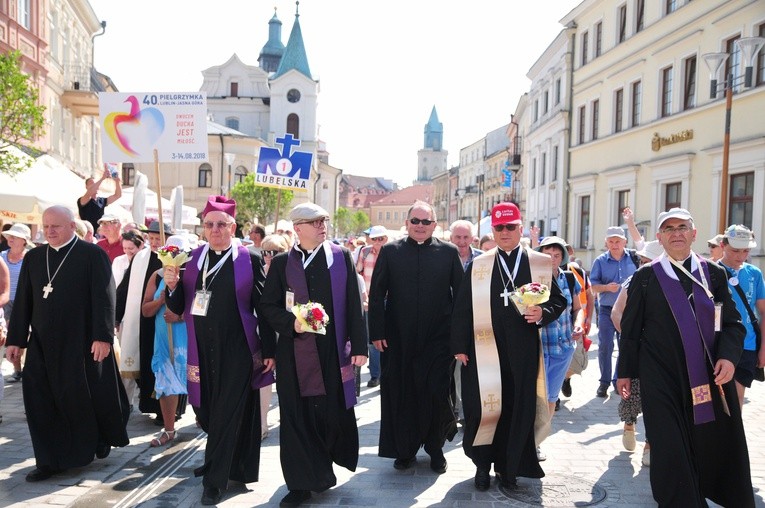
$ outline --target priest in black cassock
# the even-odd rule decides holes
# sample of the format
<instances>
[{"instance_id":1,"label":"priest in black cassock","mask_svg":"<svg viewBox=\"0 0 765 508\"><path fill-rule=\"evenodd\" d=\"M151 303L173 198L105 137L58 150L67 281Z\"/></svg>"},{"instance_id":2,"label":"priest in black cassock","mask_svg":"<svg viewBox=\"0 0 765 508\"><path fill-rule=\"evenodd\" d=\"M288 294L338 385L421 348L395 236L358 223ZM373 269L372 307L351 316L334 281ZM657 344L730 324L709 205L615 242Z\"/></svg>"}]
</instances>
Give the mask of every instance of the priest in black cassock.
<instances>
[{"instance_id":1,"label":"priest in black cassock","mask_svg":"<svg viewBox=\"0 0 765 508\"><path fill-rule=\"evenodd\" d=\"M292 208L290 217L299 241L292 249L273 258L269 270L262 301L263 316L279 335L275 360L278 366L277 389L280 413L280 455L282 470L289 492L281 501L280 506L296 506L311 498L311 491L322 492L334 486L337 480L333 470L333 462L354 472L358 461L359 441L354 407L356 402L354 366L364 365L368 351L356 273L350 251L326 240L329 215L323 208L310 202ZM292 311L293 306L310 302L321 304L329 318L325 334L307 333Z\"/></svg>"},{"instance_id":2,"label":"priest in black cassock","mask_svg":"<svg viewBox=\"0 0 765 508\"><path fill-rule=\"evenodd\" d=\"M626 305L621 322L622 331L617 369L617 389L624 399L631 393L631 378L639 378L646 434L651 443L650 481L654 498L660 506L707 507L706 498L726 507L754 507L747 445L733 375L743 349L745 329L731 296L724 268L700 258L691 249L697 233L692 218L686 209L673 208L660 214L657 221L657 238L665 249L664 254L635 273L629 287Z\"/></svg>"},{"instance_id":3,"label":"priest in black cassock","mask_svg":"<svg viewBox=\"0 0 765 508\"><path fill-rule=\"evenodd\" d=\"M171 235L172 231L169 225L153 220L146 231L149 245L149 249L141 249L132 259L117 290L117 321L120 325L118 336L120 343L119 369L131 404L133 403L135 387L139 389L139 410L143 413L156 413L155 424L160 426L164 424L158 400L153 396L155 379L151 366L154 344L155 321L153 317L144 317L141 313L141 306L146 287L151 276L162 266L156 253L161 245L160 228L164 227L164 234Z\"/></svg>"},{"instance_id":4,"label":"priest in black cassock","mask_svg":"<svg viewBox=\"0 0 765 508\"><path fill-rule=\"evenodd\" d=\"M115 292L109 260L102 248L76 238L73 213L65 206L52 206L43 213L43 230L48 244L33 249L26 256L20 275L7 342L6 356L11 361L20 358L21 349L27 348L23 387L25 409L36 460L36 469L27 474L26 480L31 482L43 480L65 469L87 465L96 457L101 458L108 456L111 446L123 447L128 444L126 425L129 415L127 396L120 381L112 346L114 334L114 312Z\"/></svg>"},{"instance_id":5,"label":"priest in black cassock","mask_svg":"<svg viewBox=\"0 0 765 508\"><path fill-rule=\"evenodd\" d=\"M379 456L393 458L395 469L404 470L414 465L419 448L423 447L430 456L430 468L441 475L447 470L447 463L442 450L446 439L452 440L456 432L456 421L450 396L450 382L455 363L448 348L453 301L464 273L456 246L431 237L438 221L430 204L418 200L408 211L406 222L408 237L382 246L373 272L369 297L369 322L371 339L376 349L381 352L381 414Z\"/></svg>"},{"instance_id":6,"label":"priest in black cassock","mask_svg":"<svg viewBox=\"0 0 765 508\"><path fill-rule=\"evenodd\" d=\"M261 255L251 252L234 238L236 202L223 196L210 196L203 212L203 225L208 243L192 251L189 261L185 264L181 284L177 267L165 266L165 279L167 287L166 305L170 311L185 317L188 335L188 355L187 370L188 400L195 410L198 422L208 435L203 466L194 471L196 476L203 476L202 505L215 505L221 500L229 479L246 484L258 480L261 436L259 389L273 382L274 352L273 332L258 318L264 277Z\"/></svg>"},{"instance_id":7,"label":"priest in black cassock","mask_svg":"<svg viewBox=\"0 0 765 508\"><path fill-rule=\"evenodd\" d=\"M462 365L462 396L465 421L464 451L476 466L475 485L478 490L487 490L490 485L490 470L492 465L504 488L516 488L516 477L540 478L545 475L539 464L536 448L549 430L549 415L539 329L554 321L565 310L567 302L550 273L550 256L522 248L520 244L523 229L520 211L514 203L499 203L492 208L491 222L497 247L474 259L466 274L456 300L452 322L451 351ZM522 314L510 299L510 293L531 281L547 285L550 293L547 302L529 306Z\"/></svg>"}]
</instances>

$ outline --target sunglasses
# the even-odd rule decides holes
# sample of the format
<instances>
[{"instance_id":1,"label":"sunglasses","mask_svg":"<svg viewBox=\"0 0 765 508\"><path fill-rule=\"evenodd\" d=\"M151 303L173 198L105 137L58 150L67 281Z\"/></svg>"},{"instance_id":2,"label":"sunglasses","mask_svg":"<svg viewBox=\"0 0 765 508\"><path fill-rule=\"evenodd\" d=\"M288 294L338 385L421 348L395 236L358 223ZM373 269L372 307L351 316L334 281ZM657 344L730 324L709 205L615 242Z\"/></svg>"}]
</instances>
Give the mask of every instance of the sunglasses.
<instances>
[{"instance_id":1,"label":"sunglasses","mask_svg":"<svg viewBox=\"0 0 765 508\"><path fill-rule=\"evenodd\" d=\"M506 229L508 231L514 231L521 225L517 224L503 224L499 225L493 226L494 231L499 232L500 232Z\"/></svg>"},{"instance_id":2,"label":"sunglasses","mask_svg":"<svg viewBox=\"0 0 765 508\"><path fill-rule=\"evenodd\" d=\"M408 220L411 224L416 225L422 224L426 226L428 226L436 222L437 221L426 219L412 218Z\"/></svg>"},{"instance_id":3,"label":"sunglasses","mask_svg":"<svg viewBox=\"0 0 765 508\"><path fill-rule=\"evenodd\" d=\"M371 241L376 242L382 242L386 240L388 238L386 237L377 237L375 238L371 238Z\"/></svg>"},{"instance_id":4,"label":"sunglasses","mask_svg":"<svg viewBox=\"0 0 765 508\"><path fill-rule=\"evenodd\" d=\"M275 256L282 251L274 250L263 250L262 252L263 256L267 256L271 257Z\"/></svg>"},{"instance_id":5,"label":"sunglasses","mask_svg":"<svg viewBox=\"0 0 765 508\"><path fill-rule=\"evenodd\" d=\"M231 224L233 223L229 222L219 221L217 222L204 222L204 228L207 229L211 229L216 228L221 229L225 228Z\"/></svg>"},{"instance_id":6,"label":"sunglasses","mask_svg":"<svg viewBox=\"0 0 765 508\"><path fill-rule=\"evenodd\" d=\"M318 219L311 221L301 222L298 224L309 224L318 229L322 227L323 226L327 226L329 219L327 218L321 218L323 219Z\"/></svg>"}]
</instances>

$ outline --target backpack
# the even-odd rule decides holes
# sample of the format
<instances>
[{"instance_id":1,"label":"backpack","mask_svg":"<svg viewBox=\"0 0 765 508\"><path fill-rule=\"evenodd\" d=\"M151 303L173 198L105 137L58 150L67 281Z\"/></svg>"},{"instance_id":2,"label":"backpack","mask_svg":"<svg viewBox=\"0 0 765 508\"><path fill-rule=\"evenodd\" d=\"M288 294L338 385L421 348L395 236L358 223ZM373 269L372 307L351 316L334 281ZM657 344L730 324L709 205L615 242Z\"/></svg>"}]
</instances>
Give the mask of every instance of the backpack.
<instances>
[{"instance_id":1,"label":"backpack","mask_svg":"<svg viewBox=\"0 0 765 508\"><path fill-rule=\"evenodd\" d=\"M572 303L570 312L571 314L571 321L573 324L575 319L573 301L579 298L575 294L574 290L576 282L574 273L570 270L564 270L563 272L565 276L567 282L568 288L572 298Z\"/></svg>"},{"instance_id":2,"label":"backpack","mask_svg":"<svg viewBox=\"0 0 765 508\"><path fill-rule=\"evenodd\" d=\"M362 249L356 263L356 270L359 274L363 275L364 267L364 262L366 258L372 251L372 246L367 246Z\"/></svg>"},{"instance_id":3,"label":"backpack","mask_svg":"<svg viewBox=\"0 0 765 508\"><path fill-rule=\"evenodd\" d=\"M625 251L627 253L637 269L640 268L640 262L641 264L640 258L637 254L637 250L633 249L626 248Z\"/></svg>"}]
</instances>

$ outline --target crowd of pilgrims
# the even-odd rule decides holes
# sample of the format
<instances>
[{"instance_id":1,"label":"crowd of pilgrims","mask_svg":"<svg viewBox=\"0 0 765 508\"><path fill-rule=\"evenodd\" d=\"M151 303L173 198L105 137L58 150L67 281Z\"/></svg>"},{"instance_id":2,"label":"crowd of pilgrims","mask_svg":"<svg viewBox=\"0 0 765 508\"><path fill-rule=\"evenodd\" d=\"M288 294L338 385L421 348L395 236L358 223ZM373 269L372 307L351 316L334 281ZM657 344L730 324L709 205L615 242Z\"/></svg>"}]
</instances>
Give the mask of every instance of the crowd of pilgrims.
<instances>
[{"instance_id":1,"label":"crowd of pilgrims","mask_svg":"<svg viewBox=\"0 0 765 508\"><path fill-rule=\"evenodd\" d=\"M194 472L203 478L202 505L214 505L223 498L229 481L248 483L258 480L261 441L268 435L267 415L275 382L280 416L280 462L289 492L280 505L295 506L336 485L333 463L354 471L358 461L359 441L354 412L361 366L369 360L370 387L380 386L381 417L378 456L393 459L394 469L412 468L420 447L430 456L430 468L440 475L448 469L442 448L462 427L464 451L476 466L474 485L479 492L491 488L491 469L504 489L518 489L517 477L542 478L545 456L539 445L549 433L561 396L572 396L571 377L587 368L590 324L598 322L600 383L595 395L604 398L610 385L622 398L617 415L624 423L623 446L634 451L636 418L645 406L647 434L642 463L660 471L650 476L655 499L661 506L706 506L705 497L728 506L754 506L740 412L744 389L727 378L707 395L704 415L668 385L690 392L689 378L666 373L642 355L662 355L684 373L690 363L684 336L662 349L645 336L645 329L659 325L663 336L679 335L672 306L662 295L668 284L638 267L667 259L662 240L644 242L628 208L623 215L637 250L629 250L623 228L608 228L604 252L587 272L574 257L570 244L555 235L541 238L535 227L524 237L520 210L510 202L492 208L492 233L477 238L472 224L458 219L441 238L435 237L436 217L431 205L417 201L407 213L405 236L396 239L382 226L369 227L364 238L342 242L327 240L328 211L308 202L290 211L291 226L269 234L257 223L243 236L235 222L236 202L223 196L211 196L203 213L204 239L153 220L148 226L121 223L118 217L103 213L106 200L78 220L64 207L52 207L43 216L46 242L35 248L28 226L16 223L3 229L5 248L0 259L0 298L9 330L7 355L15 369L8 382L23 381L25 403L37 466L26 478L37 482L108 455L111 447L128 445L126 423L131 412L147 413L161 429L149 446L168 447L178 438L175 422L192 406L197 426L207 433L204 464ZM742 321L725 283L729 274L690 253L687 270L712 285L704 288L721 309L723 334L712 353L739 362ZM294 305L320 303L329 320L322 334L307 328L295 316ZM540 280L549 288L545 301L517 307L510 293ZM685 211L658 217L674 232L692 217ZM727 373L702 361L701 373L719 381ZM62 347L61 337L86 337L81 347ZM765 298L761 272L755 289L758 313ZM680 294L700 291L680 274ZM700 459L718 453L729 459L711 466ZM667 398L676 406L671 415L655 407ZM612 369L612 352L623 331L618 364ZM86 361L83 376L70 374Z\"/></svg>"}]
</instances>

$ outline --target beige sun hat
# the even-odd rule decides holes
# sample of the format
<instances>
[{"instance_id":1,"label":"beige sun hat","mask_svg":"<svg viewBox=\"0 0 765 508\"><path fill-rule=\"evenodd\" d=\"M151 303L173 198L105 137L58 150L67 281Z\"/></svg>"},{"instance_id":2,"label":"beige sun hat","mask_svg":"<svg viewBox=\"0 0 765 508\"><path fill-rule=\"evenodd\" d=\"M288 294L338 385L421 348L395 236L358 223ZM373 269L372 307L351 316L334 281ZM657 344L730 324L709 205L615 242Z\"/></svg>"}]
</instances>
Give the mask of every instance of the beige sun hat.
<instances>
[{"instance_id":1,"label":"beige sun hat","mask_svg":"<svg viewBox=\"0 0 765 508\"><path fill-rule=\"evenodd\" d=\"M20 223L15 223L6 231L2 232L2 235L6 238L10 236L21 238L26 241L27 245L34 246L34 244L32 241L30 228L24 224Z\"/></svg>"}]
</instances>

